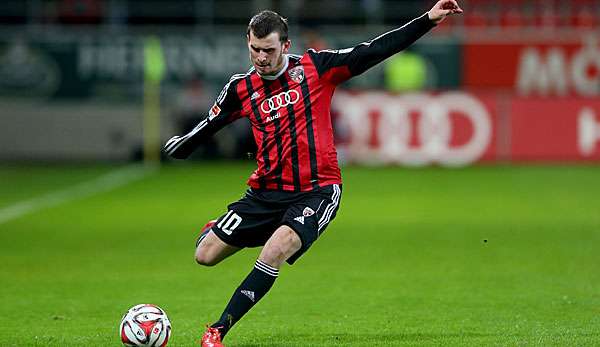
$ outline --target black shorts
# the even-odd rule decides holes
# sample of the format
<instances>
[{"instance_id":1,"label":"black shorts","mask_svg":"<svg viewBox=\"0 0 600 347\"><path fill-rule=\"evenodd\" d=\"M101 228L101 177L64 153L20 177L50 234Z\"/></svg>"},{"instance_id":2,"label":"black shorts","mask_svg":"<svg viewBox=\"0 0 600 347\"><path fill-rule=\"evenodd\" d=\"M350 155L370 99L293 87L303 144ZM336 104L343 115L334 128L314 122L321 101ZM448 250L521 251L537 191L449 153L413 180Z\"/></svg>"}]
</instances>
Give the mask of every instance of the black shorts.
<instances>
[{"instance_id":1,"label":"black shorts","mask_svg":"<svg viewBox=\"0 0 600 347\"><path fill-rule=\"evenodd\" d=\"M340 185L335 184L316 189L310 192L292 192L265 190L261 190L250 188L240 200L229 205L227 213L219 218L211 229L221 240L230 245L242 248L263 246L279 226L286 225L292 228L300 237L302 244L300 250L290 257L287 262L292 265L312 244L324 231L330 222L335 218L339 205L342 190Z\"/></svg>"}]
</instances>

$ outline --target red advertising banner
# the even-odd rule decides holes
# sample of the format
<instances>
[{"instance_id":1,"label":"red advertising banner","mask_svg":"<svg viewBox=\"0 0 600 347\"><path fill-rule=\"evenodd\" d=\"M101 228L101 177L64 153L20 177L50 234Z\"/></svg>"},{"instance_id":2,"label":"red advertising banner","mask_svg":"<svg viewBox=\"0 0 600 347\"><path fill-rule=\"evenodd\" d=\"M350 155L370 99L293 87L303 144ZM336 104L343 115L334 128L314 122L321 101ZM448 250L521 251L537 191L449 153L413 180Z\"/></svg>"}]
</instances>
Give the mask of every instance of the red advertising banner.
<instances>
[{"instance_id":1,"label":"red advertising banner","mask_svg":"<svg viewBox=\"0 0 600 347\"><path fill-rule=\"evenodd\" d=\"M338 147L342 160L370 164L397 164L411 166L435 165L450 166L461 166L476 162L501 160L524 161L600 161L600 100L592 98L564 98L550 99L508 96L504 94L451 92L436 94L411 94L397 95L384 92L368 92L354 93L339 91L334 98L333 104L336 132L339 136Z\"/></svg>"},{"instance_id":2,"label":"red advertising banner","mask_svg":"<svg viewBox=\"0 0 600 347\"><path fill-rule=\"evenodd\" d=\"M336 133L343 134L338 144L340 155L345 161L378 164L398 164L412 166L435 164L446 166L462 166L476 161L495 159L497 154L496 139L498 129L495 111L498 108L494 99L489 97L476 97L470 94L459 92L451 92L439 94L409 94L397 95L381 92L350 93L340 91L334 96L333 107L337 116L335 117Z\"/></svg>"},{"instance_id":3,"label":"red advertising banner","mask_svg":"<svg viewBox=\"0 0 600 347\"><path fill-rule=\"evenodd\" d=\"M479 89L500 88L512 91L521 96L574 96L591 97L600 95L600 51L599 36L591 35L564 42L543 40L514 40L503 42L496 40L487 42L482 40L465 43L463 47L463 86L470 88Z\"/></svg>"},{"instance_id":4,"label":"red advertising banner","mask_svg":"<svg viewBox=\"0 0 600 347\"><path fill-rule=\"evenodd\" d=\"M519 98L511 101L510 114L511 130L510 134L511 152L511 159L517 161L540 161L544 160L557 161L600 161L600 100L594 99L565 99Z\"/></svg>"}]
</instances>

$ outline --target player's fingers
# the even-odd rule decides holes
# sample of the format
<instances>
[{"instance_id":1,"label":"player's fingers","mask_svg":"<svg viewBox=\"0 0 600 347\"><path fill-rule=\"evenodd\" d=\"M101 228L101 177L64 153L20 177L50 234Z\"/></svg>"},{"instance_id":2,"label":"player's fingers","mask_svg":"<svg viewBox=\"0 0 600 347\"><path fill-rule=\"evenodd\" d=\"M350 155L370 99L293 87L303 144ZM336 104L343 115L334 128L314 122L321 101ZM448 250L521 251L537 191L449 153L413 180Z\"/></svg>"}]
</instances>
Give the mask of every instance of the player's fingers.
<instances>
[{"instance_id":1,"label":"player's fingers","mask_svg":"<svg viewBox=\"0 0 600 347\"><path fill-rule=\"evenodd\" d=\"M455 0L451 0L452 3L454 7L453 10L455 11L452 13L462 13L463 11L458 4L459 3Z\"/></svg>"},{"instance_id":2,"label":"player's fingers","mask_svg":"<svg viewBox=\"0 0 600 347\"><path fill-rule=\"evenodd\" d=\"M444 10L461 11L461 12L452 12L455 13L460 13L462 12L456 0L445 0L439 2L440 8Z\"/></svg>"},{"instance_id":3,"label":"player's fingers","mask_svg":"<svg viewBox=\"0 0 600 347\"><path fill-rule=\"evenodd\" d=\"M445 10L444 15L458 14L463 13L463 10L459 7L457 2L454 0L446 0L441 4L442 6L442 10Z\"/></svg>"}]
</instances>

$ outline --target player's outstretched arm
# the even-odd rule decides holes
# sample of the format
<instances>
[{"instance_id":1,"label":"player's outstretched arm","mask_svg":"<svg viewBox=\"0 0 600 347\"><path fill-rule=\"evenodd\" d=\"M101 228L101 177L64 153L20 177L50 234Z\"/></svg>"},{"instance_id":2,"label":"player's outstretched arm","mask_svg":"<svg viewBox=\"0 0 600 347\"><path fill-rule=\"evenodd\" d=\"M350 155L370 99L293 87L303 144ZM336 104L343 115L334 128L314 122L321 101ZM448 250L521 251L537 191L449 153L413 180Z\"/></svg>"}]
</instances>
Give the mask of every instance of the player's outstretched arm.
<instances>
[{"instance_id":1,"label":"player's outstretched arm","mask_svg":"<svg viewBox=\"0 0 600 347\"><path fill-rule=\"evenodd\" d=\"M447 16L455 14L459 14L463 12L463 11L455 0L441 0L436 3L428 13L428 18L436 24L438 24L444 20Z\"/></svg>"},{"instance_id":2,"label":"player's outstretched arm","mask_svg":"<svg viewBox=\"0 0 600 347\"><path fill-rule=\"evenodd\" d=\"M168 140L163 149L164 152L171 157L177 159L184 159L188 158L203 140L210 136L207 130L208 130L209 117L207 117L194 127L191 131L184 135L178 136L174 136Z\"/></svg>"},{"instance_id":3,"label":"player's outstretched arm","mask_svg":"<svg viewBox=\"0 0 600 347\"><path fill-rule=\"evenodd\" d=\"M187 134L180 136L174 136L168 140L163 149L166 154L175 159L185 159L189 157L198 146L219 130L228 124L241 117L241 108L238 96L235 90L236 83L239 79L239 75L234 75L223 89L219 96L206 117Z\"/></svg>"},{"instance_id":4,"label":"player's outstretched arm","mask_svg":"<svg viewBox=\"0 0 600 347\"><path fill-rule=\"evenodd\" d=\"M352 77L360 74L389 57L407 48L449 15L463 13L455 0L439 0L430 11L400 27L385 33L369 41L361 43L354 47L337 50L309 51L319 74L337 84Z\"/></svg>"}]
</instances>

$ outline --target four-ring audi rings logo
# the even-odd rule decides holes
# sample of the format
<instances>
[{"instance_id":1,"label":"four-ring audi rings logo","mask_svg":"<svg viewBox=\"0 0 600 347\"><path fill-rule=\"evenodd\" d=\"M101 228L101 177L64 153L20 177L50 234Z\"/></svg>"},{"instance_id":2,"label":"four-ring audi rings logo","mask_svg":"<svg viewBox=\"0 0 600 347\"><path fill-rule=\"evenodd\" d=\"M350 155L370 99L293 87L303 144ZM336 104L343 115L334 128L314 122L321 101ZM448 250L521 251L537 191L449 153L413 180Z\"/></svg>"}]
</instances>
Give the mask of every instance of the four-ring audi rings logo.
<instances>
[{"instance_id":1,"label":"four-ring audi rings logo","mask_svg":"<svg viewBox=\"0 0 600 347\"><path fill-rule=\"evenodd\" d=\"M435 163L446 166L459 166L468 164L481 158L490 147L493 135L494 124L492 116L482 101L473 95L461 92L448 92L436 95L426 94L415 94L393 95L378 92L350 93L338 92L334 100L334 106L338 113L338 129L343 129L349 136L350 141L344 145L346 159L352 161L375 163L388 163L418 166Z\"/></svg>"},{"instance_id":2,"label":"four-ring audi rings logo","mask_svg":"<svg viewBox=\"0 0 600 347\"><path fill-rule=\"evenodd\" d=\"M300 99L300 95L298 91L294 90L287 90L289 91L282 92L263 101L260 106L261 112L268 113L272 111L275 111L283 107L297 103Z\"/></svg>"}]
</instances>

